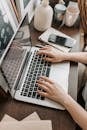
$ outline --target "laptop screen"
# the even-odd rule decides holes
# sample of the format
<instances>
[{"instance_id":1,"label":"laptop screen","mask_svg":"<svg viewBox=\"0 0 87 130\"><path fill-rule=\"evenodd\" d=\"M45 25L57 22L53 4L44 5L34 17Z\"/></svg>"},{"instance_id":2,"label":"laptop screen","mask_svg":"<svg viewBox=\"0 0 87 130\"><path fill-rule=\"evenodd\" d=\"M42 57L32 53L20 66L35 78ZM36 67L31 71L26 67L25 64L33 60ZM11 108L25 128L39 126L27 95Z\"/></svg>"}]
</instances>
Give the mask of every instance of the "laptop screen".
<instances>
[{"instance_id":1,"label":"laptop screen","mask_svg":"<svg viewBox=\"0 0 87 130\"><path fill-rule=\"evenodd\" d=\"M28 53L31 49L31 42L30 31L29 27L28 16L26 15L21 22L18 28L16 34L15 32L15 36L11 38L12 42L11 40L11 45L10 42L8 44L10 45L8 51L7 52L5 56L1 66L2 66L2 70L5 78L9 85L8 84L9 89L11 89L15 83L16 79L20 74L21 73L21 69L23 66L24 61L27 53L26 49L28 48Z\"/></svg>"},{"instance_id":2,"label":"laptop screen","mask_svg":"<svg viewBox=\"0 0 87 130\"><path fill-rule=\"evenodd\" d=\"M13 28L7 13L6 12L3 7L2 3L0 1L0 60L2 56L5 51L5 50L11 39L14 33L14 28Z\"/></svg>"},{"instance_id":3,"label":"laptop screen","mask_svg":"<svg viewBox=\"0 0 87 130\"><path fill-rule=\"evenodd\" d=\"M5 12L4 13L0 4L0 64L1 64L4 58L7 53L7 52L9 48L11 44L12 46L12 42L14 38L15 39L18 45L24 45L28 46L27 45L31 46L31 42L29 42L30 40L30 35L28 21L28 16L26 15L21 21L18 26L16 30L14 32L14 28L12 27L7 15ZM18 43L20 42L21 44Z\"/></svg>"}]
</instances>

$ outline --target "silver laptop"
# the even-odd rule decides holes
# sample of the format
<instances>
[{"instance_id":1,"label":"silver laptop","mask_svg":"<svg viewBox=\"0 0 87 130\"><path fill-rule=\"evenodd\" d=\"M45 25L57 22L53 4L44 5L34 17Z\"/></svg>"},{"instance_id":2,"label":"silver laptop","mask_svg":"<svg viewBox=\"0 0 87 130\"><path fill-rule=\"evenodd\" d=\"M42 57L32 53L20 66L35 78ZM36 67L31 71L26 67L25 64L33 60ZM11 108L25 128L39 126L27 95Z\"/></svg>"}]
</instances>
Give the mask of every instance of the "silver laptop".
<instances>
[{"instance_id":1,"label":"silver laptop","mask_svg":"<svg viewBox=\"0 0 87 130\"><path fill-rule=\"evenodd\" d=\"M52 101L46 98L40 96L37 92L38 89L41 89L37 86L36 82L39 77L39 76L43 75L48 77L56 82L62 87L63 87L66 92L68 92L68 86L69 68L69 63L64 63L52 64L49 62L43 60L43 57L45 57L45 55L37 55L37 51L40 49L37 47L33 47L32 44L32 39L30 33L30 31L28 21L26 16L21 22L17 30L17 31L8 44L6 48L7 50L7 51L3 59L3 61L1 65L1 74L2 80L4 79L3 83L4 82L5 83L4 90L8 90L12 97L17 100L35 104L48 107L64 110L63 106ZM2 85L4 84L2 83L1 83ZM25 34L26 32L26 36ZM2 82L1 80L0 82ZM42 89L41 91L43 91Z\"/></svg>"}]
</instances>

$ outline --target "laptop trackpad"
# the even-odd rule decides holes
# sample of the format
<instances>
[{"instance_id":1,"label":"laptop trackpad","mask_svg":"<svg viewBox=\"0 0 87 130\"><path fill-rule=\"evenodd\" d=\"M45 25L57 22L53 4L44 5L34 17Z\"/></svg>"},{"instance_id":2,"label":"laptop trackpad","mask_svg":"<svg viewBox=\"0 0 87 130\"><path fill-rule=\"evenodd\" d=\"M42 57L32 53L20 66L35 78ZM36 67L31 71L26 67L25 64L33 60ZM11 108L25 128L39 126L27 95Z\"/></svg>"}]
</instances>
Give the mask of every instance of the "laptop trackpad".
<instances>
[{"instance_id":1,"label":"laptop trackpad","mask_svg":"<svg viewBox=\"0 0 87 130\"><path fill-rule=\"evenodd\" d=\"M64 88L67 93L68 91L68 82L69 74L70 64L68 63L61 63L57 64L54 64L52 65L49 77L51 79L58 83L58 84Z\"/></svg>"}]
</instances>

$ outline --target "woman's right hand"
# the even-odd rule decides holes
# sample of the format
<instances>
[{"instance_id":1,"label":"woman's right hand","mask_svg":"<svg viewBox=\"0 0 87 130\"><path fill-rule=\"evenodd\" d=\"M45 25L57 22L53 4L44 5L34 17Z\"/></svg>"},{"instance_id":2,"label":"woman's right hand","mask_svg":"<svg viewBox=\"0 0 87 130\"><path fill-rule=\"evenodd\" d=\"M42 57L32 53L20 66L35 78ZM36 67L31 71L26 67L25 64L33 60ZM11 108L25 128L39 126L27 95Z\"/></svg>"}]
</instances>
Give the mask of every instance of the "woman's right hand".
<instances>
[{"instance_id":1,"label":"woman's right hand","mask_svg":"<svg viewBox=\"0 0 87 130\"><path fill-rule=\"evenodd\" d=\"M59 51L55 48L51 46L46 46L42 48L38 51L38 53L36 54L41 55L43 54L47 56L43 59L49 62L55 63L65 61L66 59L66 53Z\"/></svg>"}]
</instances>

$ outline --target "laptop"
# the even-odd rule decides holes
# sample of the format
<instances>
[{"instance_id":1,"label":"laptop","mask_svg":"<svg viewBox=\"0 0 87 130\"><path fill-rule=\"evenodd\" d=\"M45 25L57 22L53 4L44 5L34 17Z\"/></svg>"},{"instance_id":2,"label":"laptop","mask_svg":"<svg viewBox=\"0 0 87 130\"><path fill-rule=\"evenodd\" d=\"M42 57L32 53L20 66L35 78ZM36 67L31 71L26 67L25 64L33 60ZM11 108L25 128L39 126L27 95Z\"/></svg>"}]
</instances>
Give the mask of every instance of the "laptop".
<instances>
[{"instance_id":1,"label":"laptop","mask_svg":"<svg viewBox=\"0 0 87 130\"><path fill-rule=\"evenodd\" d=\"M55 102L48 99L44 97L41 97L37 92L38 89L41 89L37 86L36 82L39 77L39 76L43 75L48 77L56 82L62 87L63 87L66 92L68 93L68 84L69 70L70 66L68 62L67 63L63 63L53 64L49 62L43 60L43 57L45 57L45 55L37 55L37 51L39 50L39 47L36 47L32 46L32 38L30 32L29 24L28 23L27 16L25 16L18 27L16 32L14 36L12 37L11 42L9 42L6 48L7 50L7 52L4 57L1 66L1 76L3 81L3 78L5 83L4 90L9 91L9 92L14 99L25 102L39 105L52 108L64 110L64 107L59 104L55 103ZM24 27L25 26L29 27L28 28L28 30L27 34L29 35L28 38L23 39L25 38L23 36L26 31L26 28L22 34ZM20 31L21 29L22 31ZM43 91L42 89L41 91ZM2 84L3 86L3 83Z\"/></svg>"}]
</instances>

